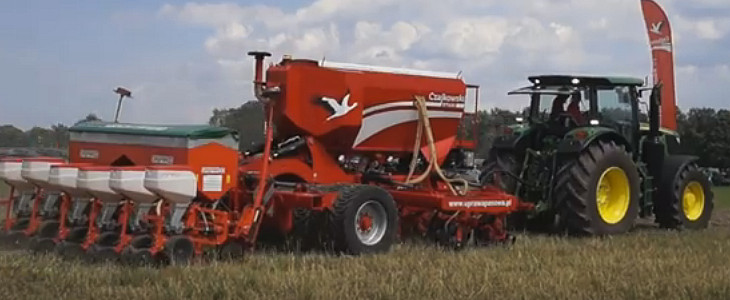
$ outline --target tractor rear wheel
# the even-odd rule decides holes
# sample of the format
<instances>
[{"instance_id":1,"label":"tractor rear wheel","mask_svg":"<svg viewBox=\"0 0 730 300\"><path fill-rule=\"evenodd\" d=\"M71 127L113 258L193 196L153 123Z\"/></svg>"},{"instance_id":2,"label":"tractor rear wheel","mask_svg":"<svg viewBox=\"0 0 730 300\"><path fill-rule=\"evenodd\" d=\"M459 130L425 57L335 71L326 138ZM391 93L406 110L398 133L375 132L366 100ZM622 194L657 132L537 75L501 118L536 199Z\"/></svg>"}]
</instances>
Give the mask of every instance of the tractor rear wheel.
<instances>
[{"instance_id":1,"label":"tractor rear wheel","mask_svg":"<svg viewBox=\"0 0 730 300\"><path fill-rule=\"evenodd\" d=\"M366 185L358 185L345 188L341 190L333 206L330 217L330 223L334 245L336 251L354 255L387 252L396 240L398 221L398 211L394 200L388 192L379 187Z\"/></svg>"},{"instance_id":2,"label":"tractor rear wheel","mask_svg":"<svg viewBox=\"0 0 730 300\"><path fill-rule=\"evenodd\" d=\"M711 185L708 179L698 168L696 164L687 164L679 169L675 174L671 174L662 181L660 190L661 200L655 203L656 222L663 228L680 229L684 228L691 229L703 229L708 227L710 219L714 206L713 200L714 195L711 189Z\"/></svg>"},{"instance_id":3,"label":"tractor rear wheel","mask_svg":"<svg viewBox=\"0 0 730 300\"><path fill-rule=\"evenodd\" d=\"M512 176L507 173L517 176L519 175L520 167L514 154L510 152L492 149L482 167L482 172L480 176L480 182L483 184L489 183L497 186L510 193L514 193L516 188L516 181Z\"/></svg>"},{"instance_id":4,"label":"tractor rear wheel","mask_svg":"<svg viewBox=\"0 0 730 300\"><path fill-rule=\"evenodd\" d=\"M599 141L583 150L575 159L568 161L557 175L555 190L554 194L559 214L561 228L574 235L602 235L623 233L628 231L632 228L637 217L639 208L640 180L639 174L630 154L621 146L612 141L607 142Z\"/></svg>"}]
</instances>

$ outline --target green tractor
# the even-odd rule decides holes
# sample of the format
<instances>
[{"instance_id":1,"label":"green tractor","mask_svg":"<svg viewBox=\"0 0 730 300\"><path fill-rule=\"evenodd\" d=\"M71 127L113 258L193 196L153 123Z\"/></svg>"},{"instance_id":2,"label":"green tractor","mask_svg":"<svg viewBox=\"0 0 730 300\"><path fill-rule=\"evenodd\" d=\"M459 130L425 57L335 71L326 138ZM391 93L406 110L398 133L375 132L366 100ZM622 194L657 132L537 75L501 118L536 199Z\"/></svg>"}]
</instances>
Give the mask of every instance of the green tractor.
<instances>
[{"instance_id":1,"label":"green tractor","mask_svg":"<svg viewBox=\"0 0 730 300\"><path fill-rule=\"evenodd\" d=\"M603 235L627 232L633 227L638 217L652 217L660 227L678 229L701 229L707 227L713 208L713 194L707 177L696 167L696 157L678 154L679 138L675 132L660 128L659 118L661 85L643 89L644 81L636 78L614 77L555 76L530 76L531 86L512 91L509 95L528 95L531 99L529 108L519 124L506 127L504 134L496 138L485 162L481 180L499 185L522 199L536 204L536 211L511 218L512 224L519 228L569 233L575 235ZM641 112L641 93L650 91L648 115Z\"/></svg>"}]
</instances>

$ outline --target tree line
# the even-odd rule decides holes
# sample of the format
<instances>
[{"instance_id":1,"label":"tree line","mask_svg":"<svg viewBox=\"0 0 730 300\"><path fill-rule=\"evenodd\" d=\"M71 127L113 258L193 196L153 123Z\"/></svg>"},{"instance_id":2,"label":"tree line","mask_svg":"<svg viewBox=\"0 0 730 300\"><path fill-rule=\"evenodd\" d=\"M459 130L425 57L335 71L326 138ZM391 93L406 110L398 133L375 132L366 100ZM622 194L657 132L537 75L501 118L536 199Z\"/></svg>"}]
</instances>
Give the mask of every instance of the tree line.
<instances>
[{"instance_id":1,"label":"tree line","mask_svg":"<svg viewBox=\"0 0 730 300\"><path fill-rule=\"evenodd\" d=\"M678 133L681 139L681 152L698 156L700 165L726 169L730 168L730 119L730 111L723 109L717 110L709 108L692 108L685 112L678 112ZM235 129L238 133L240 150L246 151L263 142L263 105L257 101L249 101L238 107L232 108L214 109L208 123L214 126L219 126ZM25 131L19 129L11 125L0 126L0 147L22 147L55 148L65 149L68 145L68 126L60 123L47 128L35 127ZM479 137L477 157L485 157L495 136L502 134L507 126L516 123L516 118L523 114L517 112L495 108L489 110L479 111L476 117L467 117L460 131L460 136L471 138L474 133L473 126L476 122ZM78 122L96 120L100 120L97 116L90 114Z\"/></svg>"}]
</instances>

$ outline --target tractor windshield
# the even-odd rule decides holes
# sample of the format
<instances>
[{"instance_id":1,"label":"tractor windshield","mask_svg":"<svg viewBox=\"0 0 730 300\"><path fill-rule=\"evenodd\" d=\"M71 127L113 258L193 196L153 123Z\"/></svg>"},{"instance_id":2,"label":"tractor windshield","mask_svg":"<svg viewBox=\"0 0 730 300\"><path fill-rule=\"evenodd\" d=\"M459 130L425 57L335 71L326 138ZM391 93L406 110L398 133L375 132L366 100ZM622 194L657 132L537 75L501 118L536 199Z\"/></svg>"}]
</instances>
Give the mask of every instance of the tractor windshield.
<instances>
[{"instance_id":1,"label":"tractor windshield","mask_svg":"<svg viewBox=\"0 0 730 300\"><path fill-rule=\"evenodd\" d=\"M563 117L568 117L572 119L577 123L581 123L585 120L584 115L589 109L588 98L584 89L579 87L551 86L530 86L510 92L509 95L530 95L531 99L529 114L529 118L530 122L545 122Z\"/></svg>"}]
</instances>

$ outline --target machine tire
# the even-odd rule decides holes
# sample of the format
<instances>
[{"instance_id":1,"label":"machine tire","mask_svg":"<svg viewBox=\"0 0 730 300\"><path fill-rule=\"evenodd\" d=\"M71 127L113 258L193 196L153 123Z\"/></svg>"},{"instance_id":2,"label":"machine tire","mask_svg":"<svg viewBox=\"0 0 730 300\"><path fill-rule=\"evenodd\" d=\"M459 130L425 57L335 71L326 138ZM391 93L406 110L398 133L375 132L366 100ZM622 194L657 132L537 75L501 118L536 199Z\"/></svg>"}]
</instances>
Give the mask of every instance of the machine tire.
<instances>
[{"instance_id":1,"label":"machine tire","mask_svg":"<svg viewBox=\"0 0 730 300\"><path fill-rule=\"evenodd\" d=\"M190 264L195 254L195 247L193 242L188 236L182 235L177 235L169 238L164 247L164 253L165 257L169 263L174 266L182 266Z\"/></svg>"},{"instance_id":2,"label":"machine tire","mask_svg":"<svg viewBox=\"0 0 730 300\"><path fill-rule=\"evenodd\" d=\"M30 219L28 218L19 218L21 219L17 219L12 226L11 225L10 231L22 231L27 229L30 224Z\"/></svg>"},{"instance_id":3,"label":"machine tire","mask_svg":"<svg viewBox=\"0 0 730 300\"><path fill-rule=\"evenodd\" d=\"M14 250L21 249L27 246L29 242L29 237L22 231L15 230L11 230L6 237L6 247Z\"/></svg>"},{"instance_id":4,"label":"machine tire","mask_svg":"<svg viewBox=\"0 0 730 300\"><path fill-rule=\"evenodd\" d=\"M112 231L107 231L109 232L104 232L100 234L95 243L97 245L103 247L111 247L116 246L116 245L119 241L120 237L119 233Z\"/></svg>"},{"instance_id":5,"label":"machine tire","mask_svg":"<svg viewBox=\"0 0 730 300\"><path fill-rule=\"evenodd\" d=\"M388 192L379 187L367 185L357 185L348 187L340 191L330 214L330 226L332 233L333 246L335 251L353 255L387 252L396 240L398 221L398 211L394 200ZM359 214L361 218L366 217L372 219L369 230L376 230L372 237L373 241L363 241L357 222ZM376 217L366 215L367 212L375 213Z\"/></svg>"},{"instance_id":6,"label":"machine tire","mask_svg":"<svg viewBox=\"0 0 730 300\"><path fill-rule=\"evenodd\" d=\"M154 266L156 262L149 248L143 248L127 247L122 253L120 260L129 266L137 267L141 267Z\"/></svg>"},{"instance_id":7,"label":"machine tire","mask_svg":"<svg viewBox=\"0 0 730 300\"><path fill-rule=\"evenodd\" d=\"M612 141L599 141L585 148L576 158L569 161L565 168L556 175L555 198L559 213L559 222L562 228L572 235L604 235L624 233L632 228L638 215L640 191L640 177L630 154L621 146ZM605 211L613 210L612 215L617 220L606 220L601 211L599 202L603 198ZM605 197L599 197L598 192L602 190Z\"/></svg>"},{"instance_id":8,"label":"machine tire","mask_svg":"<svg viewBox=\"0 0 730 300\"><path fill-rule=\"evenodd\" d=\"M146 234L142 234L144 235L139 235L132 238L129 244L131 247L138 248L151 248L153 244L153 239L152 235Z\"/></svg>"},{"instance_id":9,"label":"machine tire","mask_svg":"<svg viewBox=\"0 0 730 300\"><path fill-rule=\"evenodd\" d=\"M86 253L81 244L70 242L64 241L57 246L58 251L62 258L74 261L78 260L82 260L86 254Z\"/></svg>"},{"instance_id":10,"label":"machine tire","mask_svg":"<svg viewBox=\"0 0 730 300\"><path fill-rule=\"evenodd\" d=\"M218 255L219 259L226 261L233 261L238 260L244 257L245 251L243 246L241 242L233 239L230 239L220 246L218 250Z\"/></svg>"},{"instance_id":11,"label":"machine tire","mask_svg":"<svg viewBox=\"0 0 730 300\"><path fill-rule=\"evenodd\" d=\"M697 165L691 163L682 167L674 174L667 174L669 179L661 182L660 192L664 193L661 198L663 201L658 201L655 205L656 222L663 228L678 229L704 229L708 227L714 206L713 200L714 195L711 189L711 184L705 175L698 169ZM693 203L695 202L697 198L701 198L697 205L702 205L693 211L685 205L692 205L688 202L690 195Z\"/></svg>"},{"instance_id":12,"label":"machine tire","mask_svg":"<svg viewBox=\"0 0 730 300\"><path fill-rule=\"evenodd\" d=\"M113 247L104 246L96 245L92 245L93 253L88 253L88 256L93 258L93 263L112 263L117 261L120 259L120 255L115 251ZM90 247L90 252L92 252Z\"/></svg>"},{"instance_id":13,"label":"machine tire","mask_svg":"<svg viewBox=\"0 0 730 300\"><path fill-rule=\"evenodd\" d=\"M71 228L68 235L65 240L65 241L77 243L82 243L85 241L88 231L88 227L86 226L78 226L80 227L75 227Z\"/></svg>"},{"instance_id":14,"label":"machine tire","mask_svg":"<svg viewBox=\"0 0 730 300\"><path fill-rule=\"evenodd\" d=\"M42 238L38 237L34 243L34 249L32 249L34 254L42 254L51 253L55 248L56 244L53 238Z\"/></svg>"},{"instance_id":15,"label":"machine tire","mask_svg":"<svg viewBox=\"0 0 730 300\"><path fill-rule=\"evenodd\" d=\"M53 240L58 234L60 223L56 220L46 220L41 223L35 235L36 236L31 237L28 243L28 247L31 252L35 254L41 254L51 252L55 246L55 242Z\"/></svg>"}]
</instances>

